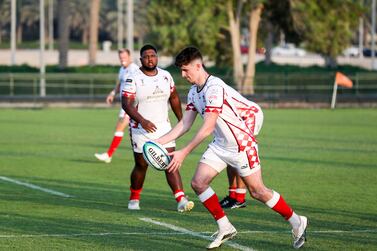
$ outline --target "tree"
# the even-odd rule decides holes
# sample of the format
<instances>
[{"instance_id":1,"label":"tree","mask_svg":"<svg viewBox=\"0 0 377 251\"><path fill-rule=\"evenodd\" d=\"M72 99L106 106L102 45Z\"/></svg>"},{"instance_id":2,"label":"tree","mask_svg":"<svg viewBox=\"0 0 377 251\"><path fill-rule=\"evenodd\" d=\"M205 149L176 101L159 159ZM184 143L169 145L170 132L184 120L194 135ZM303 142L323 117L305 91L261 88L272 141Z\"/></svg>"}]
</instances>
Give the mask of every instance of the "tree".
<instances>
[{"instance_id":1,"label":"tree","mask_svg":"<svg viewBox=\"0 0 377 251\"><path fill-rule=\"evenodd\" d=\"M216 0L206 0L193 2L192 0L157 0L151 2L148 7L147 14L148 21L151 33L147 39L152 41L160 48L163 53L175 54L186 46L191 45L199 47L205 54L211 58L215 58L216 52L216 44L219 37L219 31L220 27L224 21L224 16L219 10L218 5Z\"/></svg>"},{"instance_id":2,"label":"tree","mask_svg":"<svg viewBox=\"0 0 377 251\"><path fill-rule=\"evenodd\" d=\"M57 7L59 11L58 12L58 34L59 38L58 39L59 61L59 69L64 69L67 67L68 57L69 35L69 18L68 20L69 14L69 2L65 0L58 0L58 5Z\"/></svg>"},{"instance_id":3,"label":"tree","mask_svg":"<svg viewBox=\"0 0 377 251\"><path fill-rule=\"evenodd\" d=\"M11 14L11 8L10 1L8 0L0 0L0 44L1 44L3 39L3 35L5 31L5 27L10 24Z\"/></svg>"},{"instance_id":4,"label":"tree","mask_svg":"<svg viewBox=\"0 0 377 251\"><path fill-rule=\"evenodd\" d=\"M99 17L100 4L102 2L99 0L93 0L91 1L90 14L89 43L89 63L91 66L95 65L96 61L96 55L98 40Z\"/></svg>"},{"instance_id":5,"label":"tree","mask_svg":"<svg viewBox=\"0 0 377 251\"><path fill-rule=\"evenodd\" d=\"M340 54L349 44L352 38L353 32L357 26L358 22L358 18L362 15L362 8L359 1L347 0L335 0L331 1L323 0L316 1L306 0L291 0L293 23L295 28L304 39L306 48L310 50L321 54L325 59L326 65L332 67L336 67L336 56Z\"/></svg>"},{"instance_id":6,"label":"tree","mask_svg":"<svg viewBox=\"0 0 377 251\"><path fill-rule=\"evenodd\" d=\"M69 1L70 7L70 27L74 34L75 33L79 33L79 36L81 36L81 41L84 45L88 45L89 33L90 11L89 12L90 6L90 2L88 1L77 0L73 1Z\"/></svg>"},{"instance_id":7,"label":"tree","mask_svg":"<svg viewBox=\"0 0 377 251\"><path fill-rule=\"evenodd\" d=\"M231 38L233 57L233 77L236 82L238 91L244 94L254 94L255 61L258 29L263 9L263 1L251 0L246 2L243 0L238 0L235 7L233 0L226 0L226 8L229 26L229 31ZM248 27L250 36L249 41L248 60L245 72L243 65L240 48L241 44L241 37L240 32L242 19L244 15L248 15Z\"/></svg>"}]
</instances>

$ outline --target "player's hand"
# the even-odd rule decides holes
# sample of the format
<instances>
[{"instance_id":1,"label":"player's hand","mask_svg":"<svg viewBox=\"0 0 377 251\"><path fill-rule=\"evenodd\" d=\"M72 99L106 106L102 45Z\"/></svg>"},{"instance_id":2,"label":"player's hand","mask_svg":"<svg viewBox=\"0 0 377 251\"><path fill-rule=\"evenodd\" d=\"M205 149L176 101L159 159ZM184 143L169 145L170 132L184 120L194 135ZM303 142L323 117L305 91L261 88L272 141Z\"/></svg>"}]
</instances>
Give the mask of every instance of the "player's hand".
<instances>
[{"instance_id":1,"label":"player's hand","mask_svg":"<svg viewBox=\"0 0 377 251\"><path fill-rule=\"evenodd\" d=\"M173 156L172 159L167 168L168 172L173 172L177 171L181 167L183 162L187 155L183 150L177 150L179 151L175 151L167 154L170 156Z\"/></svg>"},{"instance_id":2,"label":"player's hand","mask_svg":"<svg viewBox=\"0 0 377 251\"><path fill-rule=\"evenodd\" d=\"M155 132L157 129L157 128L151 121L147 120L142 120L141 123L142 128L143 128L149 133Z\"/></svg>"},{"instance_id":3,"label":"player's hand","mask_svg":"<svg viewBox=\"0 0 377 251\"><path fill-rule=\"evenodd\" d=\"M114 99L114 95L111 93L107 96L106 101L106 102L109 106L110 105L112 104Z\"/></svg>"}]
</instances>

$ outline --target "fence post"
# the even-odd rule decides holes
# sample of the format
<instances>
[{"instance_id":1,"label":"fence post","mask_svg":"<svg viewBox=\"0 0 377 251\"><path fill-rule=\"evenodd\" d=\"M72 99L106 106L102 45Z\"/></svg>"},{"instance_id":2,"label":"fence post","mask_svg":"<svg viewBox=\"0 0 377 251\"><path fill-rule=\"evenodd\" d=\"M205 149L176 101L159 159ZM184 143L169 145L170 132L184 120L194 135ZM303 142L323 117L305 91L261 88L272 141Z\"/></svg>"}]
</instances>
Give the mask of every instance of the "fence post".
<instances>
[{"instance_id":1,"label":"fence post","mask_svg":"<svg viewBox=\"0 0 377 251\"><path fill-rule=\"evenodd\" d=\"M13 75L14 74L10 73L10 81L9 86L10 96L14 96L14 80Z\"/></svg>"}]
</instances>

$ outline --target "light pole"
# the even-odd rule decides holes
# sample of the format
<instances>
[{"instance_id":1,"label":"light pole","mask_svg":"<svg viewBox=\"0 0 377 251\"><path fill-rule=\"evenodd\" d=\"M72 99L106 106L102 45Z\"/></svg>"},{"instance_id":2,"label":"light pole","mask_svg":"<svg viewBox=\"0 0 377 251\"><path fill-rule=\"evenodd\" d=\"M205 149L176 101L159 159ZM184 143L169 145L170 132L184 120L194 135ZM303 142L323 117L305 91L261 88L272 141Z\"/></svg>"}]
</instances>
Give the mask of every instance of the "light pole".
<instances>
[{"instance_id":1,"label":"light pole","mask_svg":"<svg viewBox=\"0 0 377 251\"><path fill-rule=\"evenodd\" d=\"M133 38L134 32L133 34L134 29L133 10L133 0L127 0L127 47L130 51L132 55L133 54L134 48L133 42Z\"/></svg>"},{"instance_id":2,"label":"light pole","mask_svg":"<svg viewBox=\"0 0 377 251\"><path fill-rule=\"evenodd\" d=\"M16 0L11 0L11 65L14 65L16 62L15 56L16 52Z\"/></svg>"},{"instance_id":3,"label":"light pole","mask_svg":"<svg viewBox=\"0 0 377 251\"><path fill-rule=\"evenodd\" d=\"M46 95L45 76L45 63L44 59L45 43L45 28L44 30L45 25L45 21L44 4L44 0L40 0L40 95L41 97L45 97Z\"/></svg>"},{"instance_id":4,"label":"light pole","mask_svg":"<svg viewBox=\"0 0 377 251\"><path fill-rule=\"evenodd\" d=\"M117 7L118 11L117 18L118 26L117 24L118 32L118 49L124 48L123 47L123 36L124 38L123 31L123 4L124 4L123 0L118 0L117 3Z\"/></svg>"},{"instance_id":5,"label":"light pole","mask_svg":"<svg viewBox=\"0 0 377 251\"><path fill-rule=\"evenodd\" d=\"M372 37L371 51L372 63L372 67L371 65L372 70L373 70L377 69L377 66L375 60L375 38L376 20L376 0L372 0L372 11L371 9L372 15L372 33L371 31Z\"/></svg>"}]
</instances>

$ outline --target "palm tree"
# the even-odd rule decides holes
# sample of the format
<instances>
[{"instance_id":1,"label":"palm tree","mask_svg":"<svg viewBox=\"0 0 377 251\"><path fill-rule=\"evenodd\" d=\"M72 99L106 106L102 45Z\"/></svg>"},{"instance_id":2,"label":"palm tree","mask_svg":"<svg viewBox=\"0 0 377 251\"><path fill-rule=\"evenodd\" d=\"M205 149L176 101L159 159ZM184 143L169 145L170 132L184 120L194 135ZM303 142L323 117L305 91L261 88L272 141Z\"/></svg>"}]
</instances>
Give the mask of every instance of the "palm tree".
<instances>
[{"instance_id":1,"label":"palm tree","mask_svg":"<svg viewBox=\"0 0 377 251\"><path fill-rule=\"evenodd\" d=\"M0 0L0 44L2 43L3 33L5 31L4 27L8 25L10 22L10 16L11 18L10 9L11 11L10 1L8 0Z\"/></svg>"},{"instance_id":2,"label":"palm tree","mask_svg":"<svg viewBox=\"0 0 377 251\"><path fill-rule=\"evenodd\" d=\"M95 66L96 59L96 55L98 39L99 19L100 3L102 2L99 0L92 0L91 2L90 15L90 27L89 32L90 30L89 37L89 64L93 66L94 64Z\"/></svg>"},{"instance_id":3,"label":"palm tree","mask_svg":"<svg viewBox=\"0 0 377 251\"><path fill-rule=\"evenodd\" d=\"M69 15L69 2L65 0L58 0L58 33L59 39L58 43L59 57L59 68L64 70L67 66L68 58L69 34L69 19L68 21Z\"/></svg>"},{"instance_id":4,"label":"palm tree","mask_svg":"<svg viewBox=\"0 0 377 251\"><path fill-rule=\"evenodd\" d=\"M69 17L70 15L70 26L72 30L72 31L79 32L81 35L81 41L84 45L88 45L89 34L90 12L89 13L90 6L90 2L88 1L76 0L72 1L68 1L70 2L71 11Z\"/></svg>"}]
</instances>

